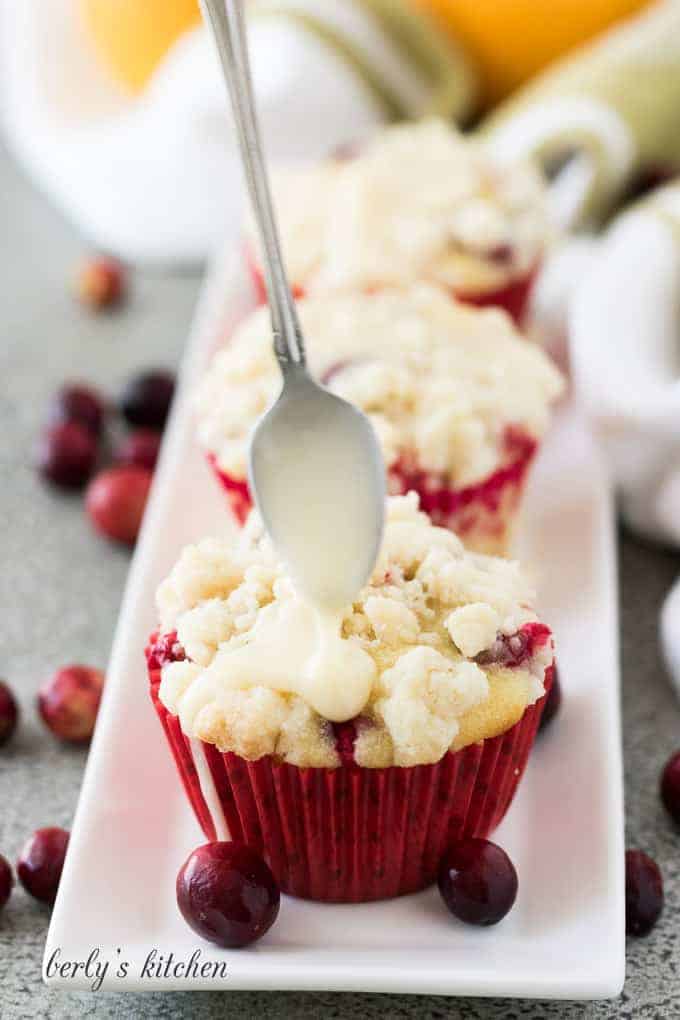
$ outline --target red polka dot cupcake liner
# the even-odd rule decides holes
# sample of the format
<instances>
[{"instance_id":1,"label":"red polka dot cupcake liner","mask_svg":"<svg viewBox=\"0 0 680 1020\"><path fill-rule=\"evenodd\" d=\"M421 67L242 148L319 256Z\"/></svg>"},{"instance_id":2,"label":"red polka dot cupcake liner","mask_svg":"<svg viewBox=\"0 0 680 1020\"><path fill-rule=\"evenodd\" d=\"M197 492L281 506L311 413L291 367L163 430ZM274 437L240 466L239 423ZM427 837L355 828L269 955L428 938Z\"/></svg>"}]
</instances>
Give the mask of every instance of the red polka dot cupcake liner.
<instances>
[{"instance_id":1,"label":"red polka dot cupcake liner","mask_svg":"<svg viewBox=\"0 0 680 1020\"><path fill-rule=\"evenodd\" d=\"M392 495L400 495L412 490L418 494L421 509L426 512L434 524L454 531L470 549L494 555L507 553L529 470L537 450L537 441L520 428L507 428L504 440L505 455L503 465L482 481L469 486L452 488L443 484L440 476L421 470L402 461L390 468L388 475L388 489ZM233 478L218 467L214 455L209 454L208 459L224 489L232 512L240 524L244 523L253 505L247 481Z\"/></svg>"},{"instance_id":2,"label":"red polka dot cupcake liner","mask_svg":"<svg viewBox=\"0 0 680 1020\"><path fill-rule=\"evenodd\" d=\"M433 883L447 845L462 837L486 837L498 826L510 806L527 763L543 709L545 696L526 710L520 720L505 733L445 755L437 764L408 767L362 768L353 761L354 724L333 727L342 764L335 768L299 768L267 756L252 762L183 735L178 718L167 711L159 699L161 669L153 638L147 653L152 698L194 813L207 839L244 841L264 856L283 892L299 897L328 902L367 902L413 893ZM552 682L553 666L545 674L546 694Z\"/></svg>"},{"instance_id":3,"label":"red polka dot cupcake liner","mask_svg":"<svg viewBox=\"0 0 680 1020\"><path fill-rule=\"evenodd\" d=\"M463 303L482 308L495 307L504 309L511 317L517 326L521 325L526 315L532 291L539 269L537 264L527 272L509 280L501 287L487 291L473 292L452 290L453 295ZM245 245L245 257L254 288L258 305L267 303L266 288L262 269L253 254L250 245ZM292 284L293 297L297 300L305 298L305 289L299 285Z\"/></svg>"}]
</instances>

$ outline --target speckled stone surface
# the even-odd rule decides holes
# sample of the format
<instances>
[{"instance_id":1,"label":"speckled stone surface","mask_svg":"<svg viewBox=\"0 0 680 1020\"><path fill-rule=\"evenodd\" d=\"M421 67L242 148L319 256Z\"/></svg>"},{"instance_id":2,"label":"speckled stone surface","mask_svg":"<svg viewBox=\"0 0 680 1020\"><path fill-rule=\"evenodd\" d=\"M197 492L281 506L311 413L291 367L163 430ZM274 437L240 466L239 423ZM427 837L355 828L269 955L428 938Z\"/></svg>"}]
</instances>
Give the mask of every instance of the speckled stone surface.
<instances>
[{"instance_id":1,"label":"speckled stone surface","mask_svg":"<svg viewBox=\"0 0 680 1020\"><path fill-rule=\"evenodd\" d=\"M2 610L0 670L22 696L23 720L18 737L0 755L0 850L13 860L27 834L41 824L70 825L86 754L57 746L42 730L33 712L33 697L42 679L55 665L77 660L99 665L106 663L129 556L106 545L91 533L78 498L62 498L42 488L30 468L30 448L51 390L66 377L78 376L97 381L113 392L136 366L176 365L200 282L198 276L135 274L132 299L120 314L94 318L78 307L69 290L74 268L88 247L31 187L0 148L0 355L2 359L0 470L0 603ZM680 745L680 712L663 673L657 646L657 610L680 565L680 558L623 537L621 544L622 611L625 748L628 843L651 852L664 871L667 898L664 918L649 938L628 945L628 977L623 996L614 1003L545 1003L370 995L243 993L238 992L137 995L83 995L49 992L41 985L40 967L48 915L19 889L0 918L0 1017L4 1020L49 1016L54 1020L135 1017L173 1018L283 1017L333 1020L340 1017L449 1018L512 1020L516 1018L669 1018L680 1015L680 836L664 816L657 795L658 770L671 750Z\"/></svg>"}]
</instances>

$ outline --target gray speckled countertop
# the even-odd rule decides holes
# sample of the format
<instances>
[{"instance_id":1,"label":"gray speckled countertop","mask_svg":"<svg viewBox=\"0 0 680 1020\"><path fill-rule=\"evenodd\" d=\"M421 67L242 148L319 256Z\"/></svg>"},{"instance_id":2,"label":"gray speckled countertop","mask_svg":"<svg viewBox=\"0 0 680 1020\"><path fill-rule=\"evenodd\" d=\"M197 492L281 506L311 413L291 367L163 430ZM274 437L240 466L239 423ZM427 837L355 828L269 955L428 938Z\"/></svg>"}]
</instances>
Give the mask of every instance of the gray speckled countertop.
<instances>
[{"instance_id":1,"label":"gray speckled countertop","mask_svg":"<svg viewBox=\"0 0 680 1020\"><path fill-rule=\"evenodd\" d=\"M36 826L71 823L86 754L57 747L37 723L31 702L42 678L57 665L72 661L106 663L129 558L96 538L88 528L79 499L58 497L42 488L30 468L30 448L51 391L66 377L90 378L114 391L135 366L177 363L201 280L195 275L135 274L132 300L119 315L91 318L76 305L68 288L75 267L87 246L30 185L0 148L0 266L2 387L0 391L0 531L2 546L0 604L2 611L0 670L21 695L24 717L18 736L0 757L0 851L14 860L23 840ZM82 1017L226 1018L232 1016L327 1018L359 1016L482 1018L667 1018L680 1015L680 836L664 816L657 795L658 771L670 751L680 744L680 712L659 661L656 612L680 565L680 558L623 537L621 543L624 724L628 844L644 848L658 860L666 879L666 911L650 937L628 945L628 977L622 997L616 1002L564 1003L370 995L245 993L240 992L131 995L84 995L49 992L41 985L40 970L48 913L17 889L0 919L0 1016L5 1020L49 1016L54 1020Z\"/></svg>"}]
</instances>

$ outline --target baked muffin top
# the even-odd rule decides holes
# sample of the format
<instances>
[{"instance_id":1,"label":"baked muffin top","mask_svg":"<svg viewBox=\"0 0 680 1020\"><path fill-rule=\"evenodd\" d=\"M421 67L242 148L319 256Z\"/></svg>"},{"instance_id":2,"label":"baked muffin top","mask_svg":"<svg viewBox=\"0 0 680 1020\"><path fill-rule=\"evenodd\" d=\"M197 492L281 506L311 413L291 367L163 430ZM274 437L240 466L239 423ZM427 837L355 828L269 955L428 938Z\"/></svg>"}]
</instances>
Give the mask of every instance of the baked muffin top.
<instances>
[{"instance_id":1,"label":"baked muffin top","mask_svg":"<svg viewBox=\"0 0 680 1020\"><path fill-rule=\"evenodd\" d=\"M543 693L545 672L553 657L551 635L533 611L534 591L516 562L467 552L452 532L433 526L412 494L389 499L384 543L370 581L339 617L339 636L346 653L345 690L336 698L322 671L310 676L306 667L315 651L314 611L298 598L254 512L236 542L208 539L187 548L157 593L161 637L150 647L149 664L161 669L160 699L169 711L178 716L184 733L251 760L270 754L297 766L336 767L340 762L336 728L352 719L355 762L368 768L438 762L446 752L507 731Z\"/></svg>"},{"instance_id":2,"label":"baked muffin top","mask_svg":"<svg viewBox=\"0 0 680 1020\"><path fill-rule=\"evenodd\" d=\"M312 167L284 169L274 173L273 185L287 270L294 283L311 295L407 284L420 278L450 288L460 294L484 294L528 273L538 264L552 233L545 201L545 182L534 165L524 161L501 166L478 141L467 138L443 121L435 119L389 127L360 147L352 159L330 158ZM248 244L259 250L251 220L246 225Z\"/></svg>"},{"instance_id":3,"label":"baked muffin top","mask_svg":"<svg viewBox=\"0 0 680 1020\"><path fill-rule=\"evenodd\" d=\"M471 308L428 284L417 284L408 289L301 300L298 305L310 370L325 385L365 411L374 425L388 469L398 463L437 474L441 484L459 488L484 479L501 466L506 455L506 433L510 425L537 439L549 424L549 406L562 390L562 377L547 355L520 335L507 315L500 310ZM248 433L256 420L275 400L280 390L280 373L273 354L268 309L260 308L242 323L213 361L196 394L199 440L214 458L219 469L236 479L246 479Z\"/></svg>"}]
</instances>

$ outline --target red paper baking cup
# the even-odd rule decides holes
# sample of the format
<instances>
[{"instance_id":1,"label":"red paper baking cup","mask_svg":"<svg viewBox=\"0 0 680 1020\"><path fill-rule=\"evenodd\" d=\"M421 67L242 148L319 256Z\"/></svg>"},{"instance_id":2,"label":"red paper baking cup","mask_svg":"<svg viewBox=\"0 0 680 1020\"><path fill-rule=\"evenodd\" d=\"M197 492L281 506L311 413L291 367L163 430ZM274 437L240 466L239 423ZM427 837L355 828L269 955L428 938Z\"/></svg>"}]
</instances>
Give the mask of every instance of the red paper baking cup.
<instances>
[{"instance_id":1,"label":"red paper baking cup","mask_svg":"<svg viewBox=\"0 0 680 1020\"><path fill-rule=\"evenodd\" d=\"M454 531L470 549L496 555L506 553L510 543L513 527L525 485L528 471L537 450L537 441L519 428L507 428L505 439L506 456L504 465L479 483L457 489L443 486L439 477L400 462L389 469L388 486L391 495L401 495L413 490L418 494L421 509L426 512L434 524ZM218 467L214 455L208 454L209 462L226 492L229 504L238 522L243 525L252 506L247 482L232 477Z\"/></svg>"},{"instance_id":2,"label":"red paper baking cup","mask_svg":"<svg viewBox=\"0 0 680 1020\"><path fill-rule=\"evenodd\" d=\"M454 531L468 548L494 555L505 554L509 546L514 524L530 467L538 447L536 439L518 427L508 427L504 436L505 460L502 466L486 478L472 485L459 488L452 488L441 484L436 475L409 466L401 461L389 469L388 485L391 495L398 495L413 491L417 492L421 510L427 513L434 524Z\"/></svg>"},{"instance_id":3,"label":"red paper baking cup","mask_svg":"<svg viewBox=\"0 0 680 1020\"><path fill-rule=\"evenodd\" d=\"M264 856L283 891L299 897L329 902L362 902L393 897L421 890L435 880L440 860L449 844L464 836L487 837L505 816L526 765L546 698L527 709L517 724L500 736L446 754L436 765L369 769L347 762L335 768L301 768L266 757L250 762L233 753L221 753L213 745L184 737L177 717L168 712L159 700L160 668L150 667L151 694L189 799L207 839L244 841ZM546 670L546 692L552 681L552 670Z\"/></svg>"},{"instance_id":4,"label":"red paper baking cup","mask_svg":"<svg viewBox=\"0 0 680 1020\"><path fill-rule=\"evenodd\" d=\"M464 303L479 307L496 307L504 309L518 326L523 322L526 313L533 286L538 273L538 265L534 265L529 271L509 280L504 286L487 291L470 292L453 290L452 292L456 298ZM245 257L254 287L258 304L266 304L267 298L265 282L261 266L253 254L251 246L245 243ZM295 300L305 297L305 289L301 286L294 283L292 289ZM373 293L377 288L370 288L368 292Z\"/></svg>"}]
</instances>

